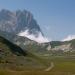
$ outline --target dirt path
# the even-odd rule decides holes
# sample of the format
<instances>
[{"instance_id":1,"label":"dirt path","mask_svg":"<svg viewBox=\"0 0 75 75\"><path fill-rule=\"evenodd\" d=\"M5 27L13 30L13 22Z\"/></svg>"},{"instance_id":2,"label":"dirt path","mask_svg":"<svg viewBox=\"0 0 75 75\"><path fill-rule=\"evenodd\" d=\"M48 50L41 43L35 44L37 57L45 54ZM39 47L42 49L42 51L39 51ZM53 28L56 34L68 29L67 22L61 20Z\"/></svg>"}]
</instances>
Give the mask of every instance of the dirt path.
<instances>
[{"instance_id":1,"label":"dirt path","mask_svg":"<svg viewBox=\"0 0 75 75\"><path fill-rule=\"evenodd\" d=\"M54 63L52 62L51 62L49 67L45 69L45 71L49 71L54 67Z\"/></svg>"}]
</instances>

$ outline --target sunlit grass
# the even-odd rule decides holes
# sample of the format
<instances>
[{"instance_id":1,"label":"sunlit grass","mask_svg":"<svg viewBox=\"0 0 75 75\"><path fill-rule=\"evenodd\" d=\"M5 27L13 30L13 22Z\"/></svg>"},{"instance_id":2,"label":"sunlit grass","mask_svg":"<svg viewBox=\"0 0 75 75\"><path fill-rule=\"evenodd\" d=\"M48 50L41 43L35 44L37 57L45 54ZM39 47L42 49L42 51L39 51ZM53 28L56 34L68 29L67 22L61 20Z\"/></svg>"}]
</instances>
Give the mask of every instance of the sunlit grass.
<instances>
[{"instance_id":1,"label":"sunlit grass","mask_svg":"<svg viewBox=\"0 0 75 75\"><path fill-rule=\"evenodd\" d=\"M51 72L39 71L13 71L7 70L3 71L5 70L0 70L0 75L73 75L73 73L67 72Z\"/></svg>"}]
</instances>

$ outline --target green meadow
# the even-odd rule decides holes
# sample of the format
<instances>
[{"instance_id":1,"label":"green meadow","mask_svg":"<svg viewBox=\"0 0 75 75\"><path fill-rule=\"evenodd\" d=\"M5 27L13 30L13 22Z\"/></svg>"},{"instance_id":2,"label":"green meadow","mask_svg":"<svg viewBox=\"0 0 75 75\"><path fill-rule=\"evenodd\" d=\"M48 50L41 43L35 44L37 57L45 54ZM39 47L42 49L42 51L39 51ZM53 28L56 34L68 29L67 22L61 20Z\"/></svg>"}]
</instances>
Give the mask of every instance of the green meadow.
<instances>
[{"instance_id":1,"label":"green meadow","mask_svg":"<svg viewBox=\"0 0 75 75\"><path fill-rule=\"evenodd\" d=\"M45 67L41 69L38 69L34 67L24 67L22 71L21 68L21 67L16 68L16 71L15 69L11 69L5 68L7 69L1 69L0 71L0 75L75 75L75 57L71 56L70 57L64 56L66 57L62 56L51 56L51 57L47 59L47 57L45 62L43 61L45 64L48 64L48 65L45 65ZM45 70L47 67L48 69L49 62L53 62L54 66L53 68L48 71L45 71Z\"/></svg>"}]
</instances>

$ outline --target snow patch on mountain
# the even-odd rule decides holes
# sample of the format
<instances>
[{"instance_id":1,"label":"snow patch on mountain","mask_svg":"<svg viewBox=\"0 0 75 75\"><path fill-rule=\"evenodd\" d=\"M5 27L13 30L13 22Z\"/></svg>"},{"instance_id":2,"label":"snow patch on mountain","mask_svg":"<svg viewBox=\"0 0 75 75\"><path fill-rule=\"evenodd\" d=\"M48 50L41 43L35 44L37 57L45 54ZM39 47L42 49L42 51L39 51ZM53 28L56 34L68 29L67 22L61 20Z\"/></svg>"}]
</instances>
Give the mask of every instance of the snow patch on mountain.
<instances>
[{"instance_id":1,"label":"snow patch on mountain","mask_svg":"<svg viewBox=\"0 0 75 75\"><path fill-rule=\"evenodd\" d=\"M75 35L69 35L69 36L62 40L63 41L69 41L73 39L75 39Z\"/></svg>"},{"instance_id":2,"label":"snow patch on mountain","mask_svg":"<svg viewBox=\"0 0 75 75\"><path fill-rule=\"evenodd\" d=\"M35 41L39 43L43 43L48 42L50 41L40 33L42 32L38 32L38 36L37 37L33 34L30 34L28 29L24 31L22 31L17 35L19 36L23 36Z\"/></svg>"}]
</instances>

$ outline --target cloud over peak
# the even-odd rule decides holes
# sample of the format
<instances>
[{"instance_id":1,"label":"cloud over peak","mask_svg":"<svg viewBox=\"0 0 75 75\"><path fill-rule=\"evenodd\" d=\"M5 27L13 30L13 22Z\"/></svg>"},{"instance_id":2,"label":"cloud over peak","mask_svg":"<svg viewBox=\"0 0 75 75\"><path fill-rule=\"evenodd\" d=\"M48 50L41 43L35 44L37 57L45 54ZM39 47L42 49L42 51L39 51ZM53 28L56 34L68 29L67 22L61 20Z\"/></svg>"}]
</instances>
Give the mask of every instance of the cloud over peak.
<instances>
[{"instance_id":1,"label":"cloud over peak","mask_svg":"<svg viewBox=\"0 0 75 75\"><path fill-rule=\"evenodd\" d=\"M23 36L35 41L39 43L43 43L48 42L50 41L40 33L42 32L39 32L37 37L33 34L29 34L29 30L26 30L21 32L17 35L19 36Z\"/></svg>"},{"instance_id":2,"label":"cloud over peak","mask_svg":"<svg viewBox=\"0 0 75 75\"><path fill-rule=\"evenodd\" d=\"M70 35L68 36L64 39L61 41L69 41L73 39L75 39L75 35Z\"/></svg>"}]
</instances>

